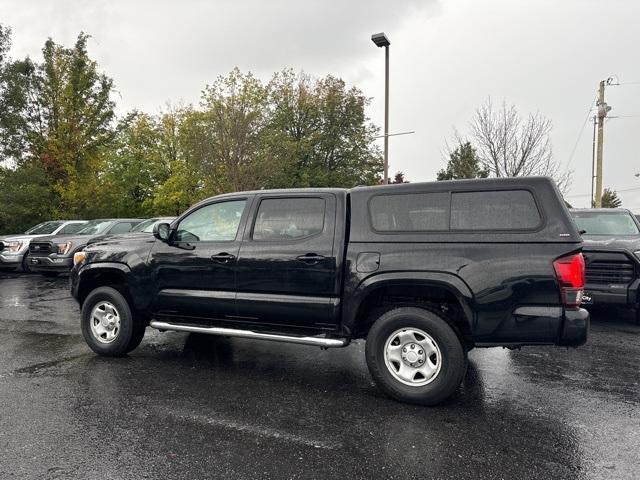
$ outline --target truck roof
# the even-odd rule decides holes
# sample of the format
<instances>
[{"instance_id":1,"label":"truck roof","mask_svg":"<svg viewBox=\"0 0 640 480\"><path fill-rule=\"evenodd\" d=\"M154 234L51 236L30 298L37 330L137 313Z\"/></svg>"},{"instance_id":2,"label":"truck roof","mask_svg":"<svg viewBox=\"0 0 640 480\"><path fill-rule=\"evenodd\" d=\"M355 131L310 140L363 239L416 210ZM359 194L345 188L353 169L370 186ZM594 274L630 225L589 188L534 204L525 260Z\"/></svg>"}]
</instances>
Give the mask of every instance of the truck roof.
<instances>
[{"instance_id":1,"label":"truck roof","mask_svg":"<svg viewBox=\"0 0 640 480\"><path fill-rule=\"evenodd\" d=\"M301 188L279 189L268 189L244 191L226 193L207 198L202 201L207 201L214 198L221 198L241 196L261 194L267 193L274 194L279 194L302 193L300 194L309 193L344 193L350 190L343 188L326 188Z\"/></svg>"},{"instance_id":2,"label":"truck roof","mask_svg":"<svg viewBox=\"0 0 640 480\"><path fill-rule=\"evenodd\" d=\"M508 242L559 242L580 243L582 239L555 183L551 178L539 176L440 181L356 187L351 189L339 188L313 188L261 190L228 193L206 199L193 206L189 210L196 208L215 199L229 199L261 194L278 195L331 193L343 199L350 195L350 241L362 242L373 241L385 242L394 241L418 241L446 242L453 240L463 242L501 241ZM537 228L520 231L516 230L494 229L468 231L460 230L384 232L377 232L372 227L370 219L369 201L375 196L401 194L497 192L510 190L529 190L533 195L541 217L541 224Z\"/></svg>"},{"instance_id":3,"label":"truck roof","mask_svg":"<svg viewBox=\"0 0 640 480\"><path fill-rule=\"evenodd\" d=\"M435 188L444 190L447 189L463 190L470 187L474 188L481 187L485 190L490 189L493 187L500 188L511 186L523 186L553 182L552 178L541 176L533 176L529 177L506 177L498 178L468 179L437 181L397 184L366 186L361 186L351 189L352 192L369 191L373 190L377 192L382 190L386 191L395 189L418 190L430 189Z\"/></svg>"},{"instance_id":4,"label":"truck roof","mask_svg":"<svg viewBox=\"0 0 640 480\"><path fill-rule=\"evenodd\" d=\"M485 190L493 187L500 188L511 186L524 186L536 184L554 182L549 177L539 176L533 176L529 177L508 177L498 178L468 179L410 183L366 186L357 186L351 189L343 188L327 188L323 187L313 188L265 189L226 193L207 198L202 202L205 202L213 198L221 198L261 194L267 193L272 194L287 194L294 193L298 194L313 193L342 193L375 191L376 193L389 190L396 191L403 189L408 191L413 190L421 190L434 188L441 189L450 189L454 188L458 190L470 187L477 187L481 186Z\"/></svg>"}]
</instances>

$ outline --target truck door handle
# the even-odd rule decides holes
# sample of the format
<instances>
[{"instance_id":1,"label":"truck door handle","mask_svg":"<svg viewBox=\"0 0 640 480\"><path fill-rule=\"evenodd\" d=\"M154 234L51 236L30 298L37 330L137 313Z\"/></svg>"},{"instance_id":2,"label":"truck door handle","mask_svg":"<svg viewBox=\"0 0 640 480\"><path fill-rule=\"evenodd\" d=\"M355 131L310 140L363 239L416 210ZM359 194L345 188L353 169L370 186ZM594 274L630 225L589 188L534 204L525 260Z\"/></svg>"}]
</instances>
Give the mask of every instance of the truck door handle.
<instances>
[{"instance_id":1,"label":"truck door handle","mask_svg":"<svg viewBox=\"0 0 640 480\"><path fill-rule=\"evenodd\" d=\"M313 253L310 253L296 257L297 259L298 260L308 264L316 264L325 259L325 257L321 255L318 255Z\"/></svg>"},{"instance_id":2,"label":"truck door handle","mask_svg":"<svg viewBox=\"0 0 640 480\"><path fill-rule=\"evenodd\" d=\"M221 253L212 255L211 258L214 262L223 263L228 263L236 259L235 255L234 255L224 252Z\"/></svg>"}]
</instances>

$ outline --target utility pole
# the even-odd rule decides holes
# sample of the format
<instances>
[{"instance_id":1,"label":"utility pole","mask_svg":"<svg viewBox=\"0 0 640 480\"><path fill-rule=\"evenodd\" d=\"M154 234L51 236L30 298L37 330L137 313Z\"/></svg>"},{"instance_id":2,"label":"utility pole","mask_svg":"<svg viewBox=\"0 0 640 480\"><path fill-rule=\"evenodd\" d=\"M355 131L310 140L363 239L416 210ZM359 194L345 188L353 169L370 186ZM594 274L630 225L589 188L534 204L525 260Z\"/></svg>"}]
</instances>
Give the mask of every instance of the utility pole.
<instances>
[{"instance_id":1,"label":"utility pole","mask_svg":"<svg viewBox=\"0 0 640 480\"><path fill-rule=\"evenodd\" d=\"M597 128L598 134L597 138L596 161L596 183L595 200L594 204L595 208L601 208L602 204L603 185L603 149L604 121L608 112L612 109L605 102L604 96L605 90L605 80L602 80L599 85L597 105L597 112L598 124Z\"/></svg>"},{"instance_id":2,"label":"utility pole","mask_svg":"<svg viewBox=\"0 0 640 480\"><path fill-rule=\"evenodd\" d=\"M593 121L592 149L592 158L591 181L591 189L590 206L592 209L595 205L594 193L595 189L595 164L596 142L596 135L597 117L595 114L592 119Z\"/></svg>"}]
</instances>

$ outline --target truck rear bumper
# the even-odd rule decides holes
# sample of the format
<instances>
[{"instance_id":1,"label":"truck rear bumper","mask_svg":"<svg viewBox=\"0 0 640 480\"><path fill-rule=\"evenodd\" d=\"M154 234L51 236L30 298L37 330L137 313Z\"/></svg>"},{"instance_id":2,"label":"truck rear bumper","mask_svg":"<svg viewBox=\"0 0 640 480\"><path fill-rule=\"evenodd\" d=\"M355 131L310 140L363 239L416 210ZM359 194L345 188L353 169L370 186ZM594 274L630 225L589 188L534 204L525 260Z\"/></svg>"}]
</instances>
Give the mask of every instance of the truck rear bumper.
<instances>
[{"instance_id":1,"label":"truck rear bumper","mask_svg":"<svg viewBox=\"0 0 640 480\"><path fill-rule=\"evenodd\" d=\"M497 329L482 338L475 339L475 347L493 347L497 346L510 347L518 347L528 345L544 345L577 346L584 344L587 339L589 327L590 316L588 311L582 308L574 309L565 309L559 306L523 306L515 309L509 317L502 322Z\"/></svg>"},{"instance_id":2,"label":"truck rear bumper","mask_svg":"<svg viewBox=\"0 0 640 480\"><path fill-rule=\"evenodd\" d=\"M569 310L565 310L563 326L560 333L559 340L557 344L561 346L569 346L576 347L582 345L587 341L590 322L590 315L588 311L579 307L578 309Z\"/></svg>"},{"instance_id":3,"label":"truck rear bumper","mask_svg":"<svg viewBox=\"0 0 640 480\"><path fill-rule=\"evenodd\" d=\"M583 304L596 306L603 305L612 305L624 307L632 307L636 305L638 298L637 292L640 287L640 280L637 280L629 285L620 285L614 284L610 285L594 284L587 284L585 287L584 299Z\"/></svg>"}]
</instances>

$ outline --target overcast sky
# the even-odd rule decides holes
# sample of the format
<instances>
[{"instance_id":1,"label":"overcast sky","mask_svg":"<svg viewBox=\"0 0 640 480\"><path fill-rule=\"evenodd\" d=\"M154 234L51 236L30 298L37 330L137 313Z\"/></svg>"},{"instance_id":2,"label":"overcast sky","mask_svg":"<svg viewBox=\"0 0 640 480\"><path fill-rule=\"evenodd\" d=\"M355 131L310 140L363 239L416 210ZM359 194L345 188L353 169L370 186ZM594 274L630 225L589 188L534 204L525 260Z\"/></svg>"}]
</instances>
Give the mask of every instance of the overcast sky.
<instances>
[{"instance_id":1,"label":"overcast sky","mask_svg":"<svg viewBox=\"0 0 640 480\"><path fill-rule=\"evenodd\" d=\"M588 206L590 190L592 126L584 123L599 81L615 74L623 85L606 88L606 101L614 108L609 115L625 117L609 119L605 125L604 184L618 190L625 205L640 214L640 159L637 136L640 132L640 2L636 0L466 0L380 1L284 0L150 1L90 1L0 0L0 22L13 28L13 57L28 55L37 59L46 37L71 46L80 30L90 34L89 52L114 80L121 97L117 99L120 113L133 108L157 113L168 102L197 102L203 86L237 66L266 79L275 71L289 67L319 76L333 74L362 89L373 101L368 113L375 123L383 125L384 54L370 42L370 35L383 30L391 40L390 132L414 130L416 134L390 138L390 172L403 171L410 181L431 181L444 163L442 147L456 127L463 135L473 111L489 97L514 103L522 113L539 110L555 124L552 137L555 159L575 172L568 200L576 206Z\"/></svg>"}]
</instances>

